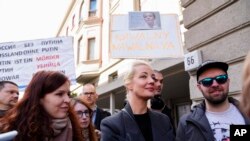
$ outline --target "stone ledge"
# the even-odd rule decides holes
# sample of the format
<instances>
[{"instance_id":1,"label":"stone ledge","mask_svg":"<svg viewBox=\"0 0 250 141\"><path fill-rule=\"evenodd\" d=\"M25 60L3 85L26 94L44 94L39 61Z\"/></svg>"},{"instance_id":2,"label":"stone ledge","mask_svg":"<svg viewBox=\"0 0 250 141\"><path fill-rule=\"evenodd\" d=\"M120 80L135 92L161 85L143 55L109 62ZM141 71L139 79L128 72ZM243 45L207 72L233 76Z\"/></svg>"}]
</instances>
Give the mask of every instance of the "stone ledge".
<instances>
[{"instance_id":1,"label":"stone ledge","mask_svg":"<svg viewBox=\"0 0 250 141\"><path fill-rule=\"evenodd\" d=\"M190 51L198 48L221 38L246 27L250 25L250 15L248 14L250 11L249 7L250 5L250 1L246 0L242 0L221 11L202 22L191 28L186 32L184 33L185 37L185 47Z\"/></svg>"},{"instance_id":2,"label":"stone ledge","mask_svg":"<svg viewBox=\"0 0 250 141\"><path fill-rule=\"evenodd\" d=\"M206 45L215 41L228 35L243 29L244 28L248 27L249 25L250 27L250 22L246 22L248 23L245 23L236 27L233 28L229 30L215 36L210 38L211 39L208 39L193 46L189 48L187 47L189 51L192 51Z\"/></svg>"},{"instance_id":3,"label":"stone ledge","mask_svg":"<svg viewBox=\"0 0 250 141\"><path fill-rule=\"evenodd\" d=\"M226 8L230 5L237 1L238 0L217 1L219 0L199 0L194 3L189 7L186 8L183 12L184 17L187 17L185 18L184 19L184 25L186 29L190 28L196 24L206 19L220 11ZM210 6L202 6L202 7L199 5L212 5ZM194 11L194 8L196 12L192 12Z\"/></svg>"},{"instance_id":4,"label":"stone ledge","mask_svg":"<svg viewBox=\"0 0 250 141\"><path fill-rule=\"evenodd\" d=\"M196 0L181 0L181 6L185 8L187 7L195 1Z\"/></svg>"}]
</instances>

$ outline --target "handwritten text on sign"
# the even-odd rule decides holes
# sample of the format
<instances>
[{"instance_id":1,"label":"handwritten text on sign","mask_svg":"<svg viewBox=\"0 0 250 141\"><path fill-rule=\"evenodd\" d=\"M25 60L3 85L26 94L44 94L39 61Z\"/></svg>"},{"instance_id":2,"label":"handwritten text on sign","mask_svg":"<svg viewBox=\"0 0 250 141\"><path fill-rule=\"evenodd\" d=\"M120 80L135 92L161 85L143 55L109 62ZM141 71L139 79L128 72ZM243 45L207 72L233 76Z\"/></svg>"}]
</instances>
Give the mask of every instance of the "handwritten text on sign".
<instances>
[{"instance_id":1,"label":"handwritten text on sign","mask_svg":"<svg viewBox=\"0 0 250 141\"><path fill-rule=\"evenodd\" d=\"M72 37L60 37L58 38L54 38L35 40L16 42L12 42L4 43L0 44L0 81L7 80L17 83L20 87L24 87L28 84L32 77L34 73L40 70L55 70L60 71L64 73L68 76L70 80L75 81L75 70L74 61L73 44Z\"/></svg>"},{"instance_id":2,"label":"handwritten text on sign","mask_svg":"<svg viewBox=\"0 0 250 141\"><path fill-rule=\"evenodd\" d=\"M178 16L174 14L170 14L166 15L161 15L161 22L162 28L158 30L128 30L128 15L114 15L112 18L112 26L111 41L110 50L112 58L178 58L183 57L183 50L181 41L179 25L178 20Z\"/></svg>"}]
</instances>

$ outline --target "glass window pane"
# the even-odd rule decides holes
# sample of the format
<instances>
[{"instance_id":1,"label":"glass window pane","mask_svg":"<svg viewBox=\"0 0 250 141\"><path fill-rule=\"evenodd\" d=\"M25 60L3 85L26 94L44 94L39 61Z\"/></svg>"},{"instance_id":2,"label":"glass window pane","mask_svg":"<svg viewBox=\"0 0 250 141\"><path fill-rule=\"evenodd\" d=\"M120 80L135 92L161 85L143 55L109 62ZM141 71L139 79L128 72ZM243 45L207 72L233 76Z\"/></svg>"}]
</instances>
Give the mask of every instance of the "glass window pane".
<instances>
[{"instance_id":1,"label":"glass window pane","mask_svg":"<svg viewBox=\"0 0 250 141\"><path fill-rule=\"evenodd\" d=\"M96 0L90 0L90 11L96 11Z\"/></svg>"},{"instance_id":2,"label":"glass window pane","mask_svg":"<svg viewBox=\"0 0 250 141\"><path fill-rule=\"evenodd\" d=\"M89 45L88 50L88 57L89 55L88 59L90 60L94 60L98 59L98 57L95 51L95 38L93 38L89 39L88 47Z\"/></svg>"}]
</instances>

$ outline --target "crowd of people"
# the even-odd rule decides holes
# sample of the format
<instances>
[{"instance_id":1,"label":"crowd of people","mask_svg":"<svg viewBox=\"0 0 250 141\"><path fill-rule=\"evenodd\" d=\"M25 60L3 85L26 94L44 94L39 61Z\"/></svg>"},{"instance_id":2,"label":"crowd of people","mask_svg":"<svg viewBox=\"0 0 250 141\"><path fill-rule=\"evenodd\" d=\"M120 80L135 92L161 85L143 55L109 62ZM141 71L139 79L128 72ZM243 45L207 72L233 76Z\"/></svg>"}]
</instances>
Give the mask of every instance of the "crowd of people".
<instances>
[{"instance_id":1,"label":"crowd of people","mask_svg":"<svg viewBox=\"0 0 250 141\"><path fill-rule=\"evenodd\" d=\"M67 76L58 71L39 71L34 74L24 93L23 97L18 100L19 92L17 83L9 81L0 81L0 133L5 133L15 130L18 134L14 137L13 141L116 141L204 141L230 141L230 125L249 125L250 123L250 87L250 52L244 62L243 70L242 93L239 100L229 96L230 77L228 73L229 66L226 62L212 61L204 61L196 71L197 87L203 95L204 99L200 104L194 106L189 114L182 116L176 128L170 110L162 98L163 80L163 74L159 71L153 69L146 61L138 60L134 61L124 75L124 86L126 90L126 102L124 108L117 113L113 115L97 106L96 102L98 98L95 85L89 83L84 85L81 92L77 97L71 98L70 86L70 82Z\"/></svg>"}]
</instances>

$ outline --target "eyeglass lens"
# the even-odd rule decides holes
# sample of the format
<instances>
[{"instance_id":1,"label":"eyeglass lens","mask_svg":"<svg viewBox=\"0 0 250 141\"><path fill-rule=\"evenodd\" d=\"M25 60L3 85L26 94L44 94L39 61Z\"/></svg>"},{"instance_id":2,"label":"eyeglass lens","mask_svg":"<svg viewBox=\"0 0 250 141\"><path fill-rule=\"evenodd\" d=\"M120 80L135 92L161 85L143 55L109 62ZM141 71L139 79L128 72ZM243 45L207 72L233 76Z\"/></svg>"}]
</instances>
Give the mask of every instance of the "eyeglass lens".
<instances>
[{"instance_id":1,"label":"eyeglass lens","mask_svg":"<svg viewBox=\"0 0 250 141\"><path fill-rule=\"evenodd\" d=\"M91 96L95 94L94 92L85 92L84 95L90 95Z\"/></svg>"},{"instance_id":2,"label":"eyeglass lens","mask_svg":"<svg viewBox=\"0 0 250 141\"><path fill-rule=\"evenodd\" d=\"M89 117L90 115L89 111L87 110L83 111L77 111L77 113L78 117L82 118L84 114L86 116L84 117Z\"/></svg>"}]
</instances>

